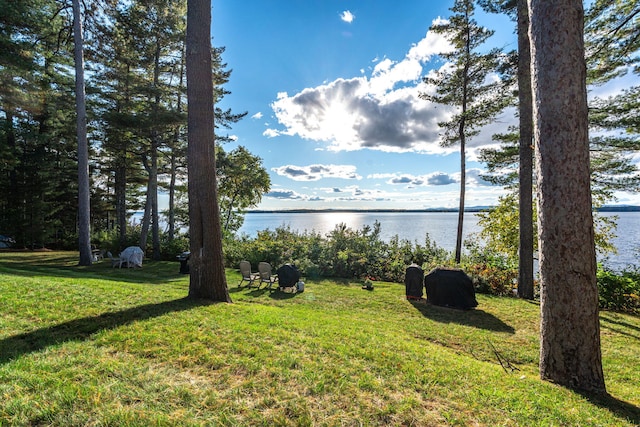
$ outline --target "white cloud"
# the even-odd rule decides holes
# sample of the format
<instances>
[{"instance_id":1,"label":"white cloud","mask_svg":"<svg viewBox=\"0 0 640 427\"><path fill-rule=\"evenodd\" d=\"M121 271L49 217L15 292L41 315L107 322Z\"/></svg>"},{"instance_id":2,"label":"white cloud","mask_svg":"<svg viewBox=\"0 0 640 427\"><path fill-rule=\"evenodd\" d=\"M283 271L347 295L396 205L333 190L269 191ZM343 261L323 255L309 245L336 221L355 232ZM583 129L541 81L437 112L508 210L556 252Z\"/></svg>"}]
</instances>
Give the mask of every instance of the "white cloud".
<instances>
[{"instance_id":1,"label":"white cloud","mask_svg":"<svg viewBox=\"0 0 640 427\"><path fill-rule=\"evenodd\" d=\"M261 119L263 116L264 115L260 112L258 112L251 116L252 119Z\"/></svg>"},{"instance_id":2,"label":"white cloud","mask_svg":"<svg viewBox=\"0 0 640 427\"><path fill-rule=\"evenodd\" d=\"M276 130L272 129L267 129L263 132L263 136L265 136L269 138L272 138L280 135L280 132Z\"/></svg>"},{"instance_id":3,"label":"white cloud","mask_svg":"<svg viewBox=\"0 0 640 427\"><path fill-rule=\"evenodd\" d=\"M385 179L387 184L394 185L403 185L408 188L412 188L420 186L442 186L459 183L461 177L459 172L451 174L445 172L437 171L428 174L415 176L410 174L402 173L388 173L372 174L367 176L368 179ZM487 186L495 185L481 178L484 171L476 168L467 169L466 184L468 187Z\"/></svg>"},{"instance_id":4,"label":"white cloud","mask_svg":"<svg viewBox=\"0 0 640 427\"><path fill-rule=\"evenodd\" d=\"M351 12L348 10L344 10L340 15L341 20L348 23L352 23L355 19L355 15Z\"/></svg>"},{"instance_id":5,"label":"white cloud","mask_svg":"<svg viewBox=\"0 0 640 427\"><path fill-rule=\"evenodd\" d=\"M484 170L476 168L470 168L472 169L467 169L466 174L466 180L468 186L486 186L491 187L496 185L485 180L480 175L487 173Z\"/></svg>"},{"instance_id":6,"label":"white cloud","mask_svg":"<svg viewBox=\"0 0 640 427\"><path fill-rule=\"evenodd\" d=\"M271 169L279 175L286 177L296 181L316 181L325 178L353 179L360 180L362 177L356 173L356 167L352 165L327 165L316 164L306 166L286 165Z\"/></svg>"},{"instance_id":7,"label":"white cloud","mask_svg":"<svg viewBox=\"0 0 640 427\"><path fill-rule=\"evenodd\" d=\"M265 194L264 197L279 199L300 200L307 200L310 198L306 195L300 194L292 190L284 189L277 190L273 190Z\"/></svg>"},{"instance_id":8,"label":"white cloud","mask_svg":"<svg viewBox=\"0 0 640 427\"><path fill-rule=\"evenodd\" d=\"M453 110L448 107L433 104L418 97L420 92L432 92L434 88L426 86L421 79L424 65L437 53L450 49L445 38L429 31L422 40L411 48L402 61L394 61L388 58L378 61L369 77L365 76L337 79L312 88L307 88L291 96L280 92L276 101L271 104L278 122L284 129L266 129L265 136L296 135L304 139L327 142L327 149L333 151L351 151L365 148L389 152L417 152L431 154L441 154L455 151L456 147L442 148L439 144L439 130L438 123L449 118Z\"/></svg>"},{"instance_id":9,"label":"white cloud","mask_svg":"<svg viewBox=\"0 0 640 427\"><path fill-rule=\"evenodd\" d=\"M403 173L394 173L374 174L367 176L367 178L376 179L385 179L387 184L394 185L403 185L409 188L420 186L438 186L459 183L459 176L448 174L444 172L434 172L429 174L416 176L414 175Z\"/></svg>"}]
</instances>

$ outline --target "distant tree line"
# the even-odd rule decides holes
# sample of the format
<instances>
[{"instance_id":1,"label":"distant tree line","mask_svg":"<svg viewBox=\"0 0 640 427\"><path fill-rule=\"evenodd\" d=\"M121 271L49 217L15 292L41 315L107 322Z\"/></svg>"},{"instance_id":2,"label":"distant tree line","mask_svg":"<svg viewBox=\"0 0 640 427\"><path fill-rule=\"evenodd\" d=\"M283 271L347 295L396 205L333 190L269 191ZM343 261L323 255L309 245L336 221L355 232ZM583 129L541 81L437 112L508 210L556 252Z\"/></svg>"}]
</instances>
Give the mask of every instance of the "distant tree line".
<instances>
[{"instance_id":1,"label":"distant tree line","mask_svg":"<svg viewBox=\"0 0 640 427\"><path fill-rule=\"evenodd\" d=\"M84 3L83 14L86 96L89 150L91 225L94 237L110 235L117 249L129 244L132 231L138 236L137 245L150 249L159 258L161 238L172 241L188 224L186 164L187 142L187 111L185 56L186 26L186 0L102 0ZM16 247L35 248L44 247L77 248L78 218L78 157L75 120L73 20L70 2L62 0L1 1L0 34L0 189L0 233L13 236ZM220 145L231 140L223 132L246 115L215 107L217 172L223 228L232 233L242 225L242 211L257 204L270 186L269 177L260 159L241 146L226 152ZM223 87L232 74L221 58L225 48L212 48L212 77L216 105L228 93ZM169 208L160 213L157 196L165 193ZM132 212L143 212L139 224L131 224Z\"/></svg>"}]
</instances>

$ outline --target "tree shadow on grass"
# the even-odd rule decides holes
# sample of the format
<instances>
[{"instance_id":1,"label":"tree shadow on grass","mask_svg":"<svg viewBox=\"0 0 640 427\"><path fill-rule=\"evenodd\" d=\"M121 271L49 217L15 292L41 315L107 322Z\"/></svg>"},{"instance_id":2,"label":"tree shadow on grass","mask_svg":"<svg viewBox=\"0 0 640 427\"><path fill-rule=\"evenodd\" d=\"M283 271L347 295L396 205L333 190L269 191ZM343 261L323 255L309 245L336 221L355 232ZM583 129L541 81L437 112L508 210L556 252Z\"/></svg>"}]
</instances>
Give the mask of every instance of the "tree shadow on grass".
<instances>
[{"instance_id":1,"label":"tree shadow on grass","mask_svg":"<svg viewBox=\"0 0 640 427\"><path fill-rule=\"evenodd\" d=\"M591 403L600 407L608 410L617 416L626 419L631 425L640 426L640 407L634 405L616 398L608 394L594 394L583 392L578 392L583 396Z\"/></svg>"},{"instance_id":2,"label":"tree shadow on grass","mask_svg":"<svg viewBox=\"0 0 640 427\"><path fill-rule=\"evenodd\" d=\"M294 293L286 293L275 288L263 287L254 287L247 286L243 287L237 287L229 289L230 294L233 294L243 292L248 296L256 298L262 296L266 294L272 299L277 300L287 300L295 297L297 295Z\"/></svg>"},{"instance_id":3,"label":"tree shadow on grass","mask_svg":"<svg viewBox=\"0 0 640 427\"><path fill-rule=\"evenodd\" d=\"M462 325L474 327L498 332L515 333L515 329L498 318L491 314L479 309L466 310L437 306L424 302L410 301L415 308L426 317L434 321L442 323L456 323Z\"/></svg>"},{"instance_id":4,"label":"tree shadow on grass","mask_svg":"<svg viewBox=\"0 0 640 427\"><path fill-rule=\"evenodd\" d=\"M256 298L261 296L269 292L273 292L275 290L265 286L263 287L256 285L251 286L243 286L229 287L229 294L243 293L248 296Z\"/></svg>"},{"instance_id":5,"label":"tree shadow on grass","mask_svg":"<svg viewBox=\"0 0 640 427\"><path fill-rule=\"evenodd\" d=\"M601 311L600 319L600 323L602 328L608 328L618 333L626 335L632 337L636 339L640 339L640 336L634 334L630 332L626 332L621 330L614 327L614 325L640 332L640 327L637 326L624 321L612 318L611 314L605 311Z\"/></svg>"},{"instance_id":6,"label":"tree shadow on grass","mask_svg":"<svg viewBox=\"0 0 640 427\"><path fill-rule=\"evenodd\" d=\"M148 304L114 312L103 313L99 315L71 320L57 325L47 327L5 338L0 341L0 364L4 364L23 355L39 351L51 346L73 341L81 341L89 339L92 335L101 331L113 329L137 321L149 319L167 314L191 309L195 307L212 304L208 301L185 298L154 304Z\"/></svg>"},{"instance_id":7,"label":"tree shadow on grass","mask_svg":"<svg viewBox=\"0 0 640 427\"><path fill-rule=\"evenodd\" d=\"M77 266L77 258L67 253L30 253L15 252L17 253L3 253L1 259L4 269L3 274L25 277L33 277L44 276L68 278L110 280L119 282L163 284L169 281L183 280L184 275L179 273L178 263L171 261L154 261L146 258L142 268L113 268L109 260L95 262L90 266Z\"/></svg>"}]
</instances>

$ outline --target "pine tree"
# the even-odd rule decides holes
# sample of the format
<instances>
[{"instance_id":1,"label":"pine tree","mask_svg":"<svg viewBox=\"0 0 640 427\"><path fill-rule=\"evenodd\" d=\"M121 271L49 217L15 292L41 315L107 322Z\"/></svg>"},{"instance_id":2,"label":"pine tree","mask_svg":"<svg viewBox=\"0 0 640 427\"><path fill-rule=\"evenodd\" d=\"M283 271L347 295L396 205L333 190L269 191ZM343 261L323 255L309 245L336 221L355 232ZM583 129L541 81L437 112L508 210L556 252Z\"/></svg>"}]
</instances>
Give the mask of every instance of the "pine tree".
<instances>
[{"instance_id":1,"label":"pine tree","mask_svg":"<svg viewBox=\"0 0 640 427\"><path fill-rule=\"evenodd\" d=\"M211 0L188 0L187 17L187 48L186 52L188 109L188 131L189 205L191 264L190 275L189 296L193 298L203 298L216 301L231 302L227 286L222 253L222 234L216 180L216 167L214 149L215 136L211 125L214 119L214 101L213 84L211 76L211 43L210 38L211 16Z\"/></svg>"},{"instance_id":2,"label":"pine tree","mask_svg":"<svg viewBox=\"0 0 640 427\"><path fill-rule=\"evenodd\" d=\"M80 5L79 0L72 0L73 16L74 55L75 69L75 84L77 127L78 171L78 223L79 265L91 265L92 259L90 232L90 193L88 147L87 134L86 110L84 76L84 57L83 36Z\"/></svg>"},{"instance_id":3,"label":"pine tree","mask_svg":"<svg viewBox=\"0 0 640 427\"><path fill-rule=\"evenodd\" d=\"M534 109L538 193L541 299L541 328L540 377L571 388L592 392L606 392L601 358L596 265L590 184L587 95L583 37L583 9L581 0L530 0L533 71Z\"/></svg>"},{"instance_id":4,"label":"pine tree","mask_svg":"<svg viewBox=\"0 0 640 427\"><path fill-rule=\"evenodd\" d=\"M424 82L437 88L435 93L420 93L421 98L434 102L454 107L456 111L449 120L438 124L442 130L442 138L441 142L442 146L460 145L460 170L461 174L458 222L455 255L456 264L460 262L461 254L465 200L466 156L465 152L467 140L478 134L480 128L488 123L501 111L506 107L509 98L504 96L505 84L501 80L488 81L488 76L500 69L502 57L500 49L493 49L486 53L478 53L479 47L494 33L480 26L474 19L474 2L470 0L456 0L451 10L454 13L447 22L432 25L431 31L445 35L454 48L452 52L443 53L439 55L451 64L451 69L446 67L424 78Z\"/></svg>"}]
</instances>

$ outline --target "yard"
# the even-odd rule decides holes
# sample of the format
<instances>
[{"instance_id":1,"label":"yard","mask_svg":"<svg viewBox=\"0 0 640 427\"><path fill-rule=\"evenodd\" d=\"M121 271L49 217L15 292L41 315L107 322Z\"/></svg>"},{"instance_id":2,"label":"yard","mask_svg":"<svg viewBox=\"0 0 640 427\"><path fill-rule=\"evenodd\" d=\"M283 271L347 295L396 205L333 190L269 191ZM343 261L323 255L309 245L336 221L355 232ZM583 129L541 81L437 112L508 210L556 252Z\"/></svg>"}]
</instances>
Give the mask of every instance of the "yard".
<instances>
[{"instance_id":1,"label":"yard","mask_svg":"<svg viewBox=\"0 0 640 427\"><path fill-rule=\"evenodd\" d=\"M370 426L396 425L527 426L630 426L640 424L640 317L612 312L601 312L602 353L609 397L586 396L538 379L539 305L523 300L478 295L479 308L468 312L407 302L403 284L376 282L373 291L362 290L360 282L307 279L304 293L290 294L237 286L241 276L236 268L226 270L233 305L187 300L188 276L179 274L179 262L145 262L141 269L112 269L109 260L89 267L78 267L76 252L0 252L0 425L111 426L283 425Z\"/></svg>"}]
</instances>

